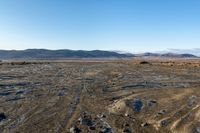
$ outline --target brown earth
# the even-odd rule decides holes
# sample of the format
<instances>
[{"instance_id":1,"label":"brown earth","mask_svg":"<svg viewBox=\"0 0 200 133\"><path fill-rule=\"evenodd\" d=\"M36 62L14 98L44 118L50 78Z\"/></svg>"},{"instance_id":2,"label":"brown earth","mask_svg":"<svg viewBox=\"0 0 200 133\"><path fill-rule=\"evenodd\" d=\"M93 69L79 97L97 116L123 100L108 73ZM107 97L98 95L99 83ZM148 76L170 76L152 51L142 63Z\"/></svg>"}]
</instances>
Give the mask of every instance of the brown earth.
<instances>
[{"instance_id":1,"label":"brown earth","mask_svg":"<svg viewBox=\"0 0 200 133\"><path fill-rule=\"evenodd\" d=\"M94 133L200 133L200 61L196 60L142 60L138 59L132 60L104 60L87 61L89 60L59 61L34 61L1 62L0 67L0 133L67 133L71 132Z\"/></svg>"}]
</instances>

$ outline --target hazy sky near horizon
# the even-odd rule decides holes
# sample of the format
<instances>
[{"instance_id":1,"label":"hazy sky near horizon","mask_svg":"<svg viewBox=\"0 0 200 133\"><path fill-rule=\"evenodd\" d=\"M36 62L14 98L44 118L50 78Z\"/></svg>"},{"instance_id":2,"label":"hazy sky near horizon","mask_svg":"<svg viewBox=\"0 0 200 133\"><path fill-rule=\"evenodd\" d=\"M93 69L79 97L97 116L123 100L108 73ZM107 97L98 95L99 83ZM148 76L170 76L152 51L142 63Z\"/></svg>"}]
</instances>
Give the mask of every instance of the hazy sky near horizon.
<instances>
[{"instance_id":1,"label":"hazy sky near horizon","mask_svg":"<svg viewBox=\"0 0 200 133\"><path fill-rule=\"evenodd\" d=\"M165 50L169 48L178 49L183 49L200 48L200 0L0 0L0 49L19 49L36 48L59 49L75 49L91 50L96 49L111 50L146 51L156 51Z\"/></svg>"}]
</instances>

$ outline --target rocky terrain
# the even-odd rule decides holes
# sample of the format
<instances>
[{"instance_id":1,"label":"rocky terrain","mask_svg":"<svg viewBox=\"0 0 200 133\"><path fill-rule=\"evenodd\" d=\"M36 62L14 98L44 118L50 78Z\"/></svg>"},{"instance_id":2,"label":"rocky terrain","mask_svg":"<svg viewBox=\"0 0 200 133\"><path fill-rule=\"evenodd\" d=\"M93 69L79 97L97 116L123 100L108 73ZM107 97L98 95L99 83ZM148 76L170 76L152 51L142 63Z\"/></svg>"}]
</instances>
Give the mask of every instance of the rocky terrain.
<instances>
[{"instance_id":1,"label":"rocky terrain","mask_svg":"<svg viewBox=\"0 0 200 133\"><path fill-rule=\"evenodd\" d=\"M99 60L91 61L87 60L63 61L32 61L26 62L22 61L14 62L0 62L0 133L93 133L200 133L200 61L198 60L140 60Z\"/></svg>"}]
</instances>

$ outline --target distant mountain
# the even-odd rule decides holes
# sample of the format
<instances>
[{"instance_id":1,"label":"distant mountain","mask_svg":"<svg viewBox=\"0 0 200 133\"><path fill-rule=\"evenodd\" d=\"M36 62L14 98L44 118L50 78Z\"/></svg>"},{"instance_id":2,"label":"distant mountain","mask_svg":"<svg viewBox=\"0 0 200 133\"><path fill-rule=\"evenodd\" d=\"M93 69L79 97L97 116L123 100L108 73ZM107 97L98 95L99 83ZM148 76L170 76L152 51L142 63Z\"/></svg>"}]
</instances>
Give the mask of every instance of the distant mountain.
<instances>
[{"instance_id":1,"label":"distant mountain","mask_svg":"<svg viewBox=\"0 0 200 133\"><path fill-rule=\"evenodd\" d=\"M75 50L57 50L39 49L29 49L25 50L0 50L0 59L50 59L67 58L104 58L115 57L119 58L128 57L132 57L135 55L131 54L121 54L116 52L110 51L93 50L93 51Z\"/></svg>"},{"instance_id":2,"label":"distant mountain","mask_svg":"<svg viewBox=\"0 0 200 133\"><path fill-rule=\"evenodd\" d=\"M170 53L162 53L164 54L158 53L141 53L143 54L138 54L135 56L140 57L159 57L174 58L197 58L197 56L190 54L184 54Z\"/></svg>"},{"instance_id":3,"label":"distant mountain","mask_svg":"<svg viewBox=\"0 0 200 133\"><path fill-rule=\"evenodd\" d=\"M127 52L115 51L111 51L95 50L91 51L77 50L70 50L66 49L58 50L38 49L29 49L25 50L0 50L0 60L7 59L55 59L74 58L118 58L137 57L147 57L172 58L196 58L197 56L191 54L187 54L169 53L148 53L136 54L132 54Z\"/></svg>"},{"instance_id":4,"label":"distant mountain","mask_svg":"<svg viewBox=\"0 0 200 133\"><path fill-rule=\"evenodd\" d=\"M162 57L169 57L174 58L172 57L181 58L196 58L197 56L190 54L179 54L171 53L167 53L165 54L161 54Z\"/></svg>"},{"instance_id":5,"label":"distant mountain","mask_svg":"<svg viewBox=\"0 0 200 133\"><path fill-rule=\"evenodd\" d=\"M192 49L168 49L164 51L159 51L156 53L170 53L183 54L188 53L186 54L191 54L196 56L200 56L200 48L194 48Z\"/></svg>"},{"instance_id":6,"label":"distant mountain","mask_svg":"<svg viewBox=\"0 0 200 133\"><path fill-rule=\"evenodd\" d=\"M145 53L137 54L137 56L144 57L153 57L160 56L160 54L154 53L150 53L149 52Z\"/></svg>"}]
</instances>

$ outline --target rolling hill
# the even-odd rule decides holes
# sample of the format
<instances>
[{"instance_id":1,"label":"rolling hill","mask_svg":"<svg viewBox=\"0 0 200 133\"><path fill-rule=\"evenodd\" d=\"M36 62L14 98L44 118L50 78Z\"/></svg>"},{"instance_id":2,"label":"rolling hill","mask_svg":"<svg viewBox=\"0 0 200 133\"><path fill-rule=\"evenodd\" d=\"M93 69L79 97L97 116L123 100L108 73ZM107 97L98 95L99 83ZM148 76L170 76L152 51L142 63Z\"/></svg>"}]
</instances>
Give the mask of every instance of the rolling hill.
<instances>
[{"instance_id":1,"label":"rolling hill","mask_svg":"<svg viewBox=\"0 0 200 133\"><path fill-rule=\"evenodd\" d=\"M150 53L134 54L123 52L110 51L96 50L91 51L79 50L71 50L65 49L57 50L39 49L28 49L26 50L0 50L0 58L1 60L6 59L55 59L74 58L120 58L139 57L152 58L156 57L163 58L197 58L197 56L190 54L167 53Z\"/></svg>"},{"instance_id":2,"label":"rolling hill","mask_svg":"<svg viewBox=\"0 0 200 133\"><path fill-rule=\"evenodd\" d=\"M38 49L28 49L26 50L0 50L0 59L24 59L22 58L31 59L50 59L67 58L108 58L115 57L119 58L128 57L132 57L135 55L129 54L121 54L116 52L108 51L95 50L91 51L77 50L78 51L72 50L56 50Z\"/></svg>"}]
</instances>

